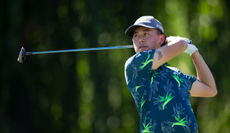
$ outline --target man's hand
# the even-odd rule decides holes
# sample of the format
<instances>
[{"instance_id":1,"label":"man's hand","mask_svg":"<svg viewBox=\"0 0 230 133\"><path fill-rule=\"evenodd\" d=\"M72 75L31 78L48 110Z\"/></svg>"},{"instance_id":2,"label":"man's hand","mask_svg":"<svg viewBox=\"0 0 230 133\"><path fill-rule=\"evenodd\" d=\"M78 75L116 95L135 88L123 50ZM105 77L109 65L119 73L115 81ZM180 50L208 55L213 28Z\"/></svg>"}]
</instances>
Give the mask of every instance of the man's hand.
<instances>
[{"instance_id":1,"label":"man's hand","mask_svg":"<svg viewBox=\"0 0 230 133\"><path fill-rule=\"evenodd\" d=\"M178 41L184 38L177 36L170 36L166 38L166 39L169 45L172 41L173 42Z\"/></svg>"},{"instance_id":2,"label":"man's hand","mask_svg":"<svg viewBox=\"0 0 230 133\"><path fill-rule=\"evenodd\" d=\"M197 50L198 50L196 46L192 44L188 44L188 46L186 50L184 51L183 52L190 55L190 56Z\"/></svg>"},{"instance_id":3,"label":"man's hand","mask_svg":"<svg viewBox=\"0 0 230 133\"><path fill-rule=\"evenodd\" d=\"M185 38L178 36L170 36L166 38L168 43L175 41L182 40L186 41L188 45L189 44L192 44L192 41L187 38Z\"/></svg>"}]
</instances>

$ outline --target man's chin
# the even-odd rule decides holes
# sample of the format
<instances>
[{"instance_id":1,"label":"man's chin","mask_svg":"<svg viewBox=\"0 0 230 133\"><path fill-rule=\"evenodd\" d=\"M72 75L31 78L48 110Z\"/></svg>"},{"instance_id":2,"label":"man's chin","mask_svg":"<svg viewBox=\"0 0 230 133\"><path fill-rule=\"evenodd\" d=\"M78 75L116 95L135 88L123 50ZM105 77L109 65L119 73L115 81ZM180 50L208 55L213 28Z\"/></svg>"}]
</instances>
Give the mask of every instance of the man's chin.
<instances>
[{"instance_id":1,"label":"man's chin","mask_svg":"<svg viewBox=\"0 0 230 133\"><path fill-rule=\"evenodd\" d=\"M145 48L142 48L137 50L139 52L135 52L137 53L150 50L150 49Z\"/></svg>"}]
</instances>

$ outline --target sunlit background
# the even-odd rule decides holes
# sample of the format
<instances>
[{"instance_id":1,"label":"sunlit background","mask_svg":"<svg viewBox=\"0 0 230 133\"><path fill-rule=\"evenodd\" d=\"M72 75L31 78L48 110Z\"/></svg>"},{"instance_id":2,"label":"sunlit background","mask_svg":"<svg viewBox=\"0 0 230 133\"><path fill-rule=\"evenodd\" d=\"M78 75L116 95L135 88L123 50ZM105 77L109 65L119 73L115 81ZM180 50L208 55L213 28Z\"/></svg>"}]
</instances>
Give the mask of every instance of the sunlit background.
<instances>
[{"instance_id":1,"label":"sunlit background","mask_svg":"<svg viewBox=\"0 0 230 133\"><path fill-rule=\"evenodd\" d=\"M131 39L124 35L124 31L138 18L143 15L152 15L162 22L167 36L180 36L190 38L196 46L213 73L215 78L218 90L218 95L213 98L191 98L191 103L199 124L199 133L230 133L230 100L229 96L230 92L230 64L229 60L230 40L230 12L229 14L230 1L225 0L112 0L0 0L0 47L1 67L0 72L1 76L0 85L0 133L139 133L139 115L132 97L126 85L124 75L124 64L127 59L134 54L134 49L128 49L83 52L37 55L28 56L23 65L16 61L18 55L21 47L25 47L26 51L31 52L51 50L60 50L82 48L101 47L125 45L132 45ZM187 55L183 53L169 62L170 65L177 67L184 73L196 76L195 70L191 58Z\"/></svg>"}]
</instances>

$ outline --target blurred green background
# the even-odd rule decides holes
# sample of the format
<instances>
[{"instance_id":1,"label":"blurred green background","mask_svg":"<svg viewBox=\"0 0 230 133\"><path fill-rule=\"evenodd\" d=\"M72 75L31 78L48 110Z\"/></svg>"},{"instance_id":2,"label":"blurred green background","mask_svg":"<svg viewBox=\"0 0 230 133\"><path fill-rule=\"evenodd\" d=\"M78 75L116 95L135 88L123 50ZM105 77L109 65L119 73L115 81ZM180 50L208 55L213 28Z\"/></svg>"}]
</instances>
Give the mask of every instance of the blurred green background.
<instances>
[{"instance_id":1,"label":"blurred green background","mask_svg":"<svg viewBox=\"0 0 230 133\"><path fill-rule=\"evenodd\" d=\"M200 133L226 133L230 132L230 100L229 96L230 92L230 64L229 60L230 40L230 12L229 14L230 1L226 0L146 0L142 1L138 0L19 0L0 0L0 51L1 62L0 69L1 76L0 83L0 133L139 133L139 115L131 95L126 85L124 75L124 64L127 59L135 53L133 49L110 50L85 52L38 55L27 56L25 63L21 64L16 61L18 55L21 47L25 47L26 51L32 52L50 50L56 50L124 45L132 45L131 39L124 35L124 31L138 18L143 15L153 15L162 22L167 36L180 36L190 38L196 46L213 73L215 78L218 90L218 95L213 98L191 98L192 106L198 121ZM183 53L169 62L173 66L178 67L182 72L196 76L195 70L190 57Z\"/></svg>"}]
</instances>

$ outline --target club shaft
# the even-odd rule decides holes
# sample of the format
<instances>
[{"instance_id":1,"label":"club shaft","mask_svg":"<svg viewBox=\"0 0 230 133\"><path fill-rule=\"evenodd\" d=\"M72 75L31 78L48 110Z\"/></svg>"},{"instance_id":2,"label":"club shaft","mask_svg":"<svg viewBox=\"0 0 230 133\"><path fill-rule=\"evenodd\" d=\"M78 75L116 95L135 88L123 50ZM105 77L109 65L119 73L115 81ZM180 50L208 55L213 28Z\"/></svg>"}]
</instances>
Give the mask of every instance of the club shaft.
<instances>
[{"instance_id":1,"label":"club shaft","mask_svg":"<svg viewBox=\"0 0 230 133\"><path fill-rule=\"evenodd\" d=\"M103 50L117 49L132 48L133 48L133 45L126 45L122 46L118 46L104 47L90 48L75 49L63 50L46 51L34 52L26 52L26 55L41 54L55 53L59 53L72 52L88 51Z\"/></svg>"}]
</instances>

